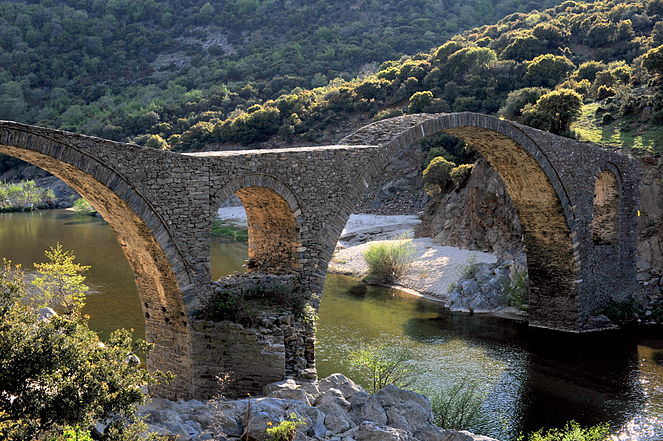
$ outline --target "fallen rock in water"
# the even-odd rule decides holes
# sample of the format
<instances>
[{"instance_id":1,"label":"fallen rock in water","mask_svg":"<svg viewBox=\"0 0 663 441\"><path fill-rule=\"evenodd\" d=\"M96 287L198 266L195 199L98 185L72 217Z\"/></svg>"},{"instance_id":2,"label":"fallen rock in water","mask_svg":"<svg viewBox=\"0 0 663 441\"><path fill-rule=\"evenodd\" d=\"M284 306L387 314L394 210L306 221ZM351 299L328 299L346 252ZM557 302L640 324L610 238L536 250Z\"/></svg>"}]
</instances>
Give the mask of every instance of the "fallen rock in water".
<instances>
[{"instance_id":1,"label":"fallen rock in water","mask_svg":"<svg viewBox=\"0 0 663 441\"><path fill-rule=\"evenodd\" d=\"M161 434L179 436L178 440L187 441L221 440L238 441L244 433L256 441L265 441L269 439L266 429L292 418L293 414L304 423L297 428L296 441L496 441L491 438L479 436L466 432L444 430L434 425L430 401L423 395L391 385L371 395L364 389L342 374L334 374L317 382L305 382L288 379L265 386L265 397L234 400L220 399L203 402L195 400L175 402L163 399L156 399L139 409L139 415L144 417L151 431Z\"/></svg>"}]
</instances>

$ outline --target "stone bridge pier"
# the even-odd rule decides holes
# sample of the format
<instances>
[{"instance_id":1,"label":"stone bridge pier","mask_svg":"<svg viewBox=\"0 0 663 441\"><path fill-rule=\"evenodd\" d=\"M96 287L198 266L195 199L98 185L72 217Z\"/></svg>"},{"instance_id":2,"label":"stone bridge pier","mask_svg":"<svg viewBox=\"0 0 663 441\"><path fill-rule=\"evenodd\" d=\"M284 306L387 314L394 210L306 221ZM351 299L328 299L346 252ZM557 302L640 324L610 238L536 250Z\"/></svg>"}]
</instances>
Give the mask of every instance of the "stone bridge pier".
<instances>
[{"instance_id":1,"label":"stone bridge pier","mask_svg":"<svg viewBox=\"0 0 663 441\"><path fill-rule=\"evenodd\" d=\"M146 338L155 345L148 357L148 368L172 371L176 376L172 383L155 388L152 392L168 398L207 397L214 392L214 376L228 366L243 366L245 388L258 391L262 384L284 377L289 345L248 331L238 325L202 323L197 317L211 293L210 246L211 226L221 202L235 193L246 207L249 225L249 271L294 279L310 293L321 294L327 266L344 225L373 180L378 179L387 164L418 140L442 131L461 137L485 156L501 177L517 210L523 229L530 272L530 325L574 332L584 330L588 321L609 299L625 299L637 289L635 260L639 170L636 162L591 144L578 142L489 116L469 113L410 115L381 121L364 127L333 146L179 154L9 122L0 122L0 152L31 162L63 180L95 206L114 231L135 274L146 326ZM267 363L271 374L263 375ZM312 351L306 357L313 363Z\"/></svg>"}]
</instances>

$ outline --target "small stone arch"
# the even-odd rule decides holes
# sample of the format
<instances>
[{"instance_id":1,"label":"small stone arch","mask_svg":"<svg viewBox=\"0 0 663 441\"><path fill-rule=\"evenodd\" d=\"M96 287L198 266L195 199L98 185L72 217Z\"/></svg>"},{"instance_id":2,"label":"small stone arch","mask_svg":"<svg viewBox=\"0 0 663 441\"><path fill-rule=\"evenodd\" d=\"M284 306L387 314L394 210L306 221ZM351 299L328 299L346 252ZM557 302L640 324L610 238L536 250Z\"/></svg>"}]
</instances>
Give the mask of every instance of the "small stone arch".
<instances>
[{"instance_id":1,"label":"small stone arch","mask_svg":"<svg viewBox=\"0 0 663 441\"><path fill-rule=\"evenodd\" d=\"M619 241L620 217L621 185L617 174L613 168L599 171L595 177L593 207L592 208L592 221L591 225L592 233L592 241L595 246L614 245Z\"/></svg>"},{"instance_id":2,"label":"small stone arch","mask_svg":"<svg viewBox=\"0 0 663 441\"><path fill-rule=\"evenodd\" d=\"M233 181L225 186L214 199L212 215L215 219L218 208L223 201L235 195L240 199L247 213L248 229L248 255L247 270L271 274L286 274L296 272L302 268L301 253L302 242L300 232L301 228L300 221L301 214L300 203L292 190L285 184L279 180L267 175L249 175Z\"/></svg>"},{"instance_id":3,"label":"small stone arch","mask_svg":"<svg viewBox=\"0 0 663 441\"><path fill-rule=\"evenodd\" d=\"M156 387L152 392L168 398L192 391L191 376L191 357L189 351L189 332L187 312L182 294L187 292L192 283L191 271L181 253L166 224L138 188L110 165L104 163L73 143L50 136L47 130L27 128L19 124L0 122L0 153L21 159L45 170L67 183L93 205L108 223L114 232L133 271L144 316L146 339L155 345L148 355L147 363L149 368L172 372L177 376L172 383ZM77 137L91 144L113 143L93 138Z\"/></svg>"}]
</instances>

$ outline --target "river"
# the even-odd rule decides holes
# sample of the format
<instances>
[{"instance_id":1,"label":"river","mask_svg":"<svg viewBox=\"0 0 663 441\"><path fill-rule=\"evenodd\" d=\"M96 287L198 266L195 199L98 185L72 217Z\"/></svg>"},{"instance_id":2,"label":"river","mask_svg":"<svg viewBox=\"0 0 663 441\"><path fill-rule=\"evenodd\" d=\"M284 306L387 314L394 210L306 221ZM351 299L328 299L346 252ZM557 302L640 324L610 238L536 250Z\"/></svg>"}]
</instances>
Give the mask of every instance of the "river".
<instances>
[{"instance_id":1,"label":"river","mask_svg":"<svg viewBox=\"0 0 663 441\"><path fill-rule=\"evenodd\" d=\"M329 275L322 297L317 335L317 363L320 376L341 372L361 381L361 376L352 370L347 361L349 352L365 343L403 344L411 349L422 372L417 387L428 391L446 387L458 381L474 381L486 395L484 409L490 422L482 431L503 440L514 439L517 434L545 427L560 426L572 419L586 425L608 421L621 439L632 441L663 441L663 335L660 328L632 333L621 332L578 336L531 329L523 323L494 317L448 313L437 303L385 288L371 287L349 277ZM43 250L59 242L74 253L82 264L90 265L86 280L92 289L84 311L91 316L91 326L104 335L117 328L133 328L138 336L144 333L142 317L132 273L110 228L101 219L83 216L65 210L53 210L28 213L0 213L0 255L31 269L33 262L43 261ZM246 244L214 238L211 248L214 278L240 270L246 257Z\"/></svg>"}]
</instances>

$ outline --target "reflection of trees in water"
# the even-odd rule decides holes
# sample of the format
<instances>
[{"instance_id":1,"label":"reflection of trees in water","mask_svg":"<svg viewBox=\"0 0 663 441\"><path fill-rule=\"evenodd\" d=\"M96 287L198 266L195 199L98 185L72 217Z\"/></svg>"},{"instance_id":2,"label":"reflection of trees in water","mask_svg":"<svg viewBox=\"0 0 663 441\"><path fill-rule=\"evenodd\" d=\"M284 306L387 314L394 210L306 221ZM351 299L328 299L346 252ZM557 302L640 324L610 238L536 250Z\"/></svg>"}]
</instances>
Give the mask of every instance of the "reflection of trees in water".
<instances>
[{"instance_id":1,"label":"reflection of trees in water","mask_svg":"<svg viewBox=\"0 0 663 441\"><path fill-rule=\"evenodd\" d=\"M573 419L586 426L608 421L617 428L641 412L646 398L640 383L640 375L637 336L621 333L585 335L568 334L530 328L525 324L492 317L462 314L442 313L436 318L411 318L403 324L406 336L420 343L433 344L460 338L470 344L484 347L489 355L513 365L517 363L521 365L503 376L489 399L496 400L506 386L519 388L521 393L514 397L513 433L536 430L542 427L562 426L569 420ZM663 350L650 355L659 365L663 365ZM513 357L505 357L509 352L508 346L514 348ZM522 359L522 351L528 355ZM663 341L656 341L663 346Z\"/></svg>"},{"instance_id":2,"label":"reflection of trees in water","mask_svg":"<svg viewBox=\"0 0 663 441\"><path fill-rule=\"evenodd\" d=\"M527 431L541 427L560 426L572 418L583 425L592 425L609 421L616 429L642 410L645 398L640 381L637 347L637 339L625 333L616 333L593 335L570 335L539 330L532 330L528 342L529 357L522 412L523 426Z\"/></svg>"}]
</instances>

